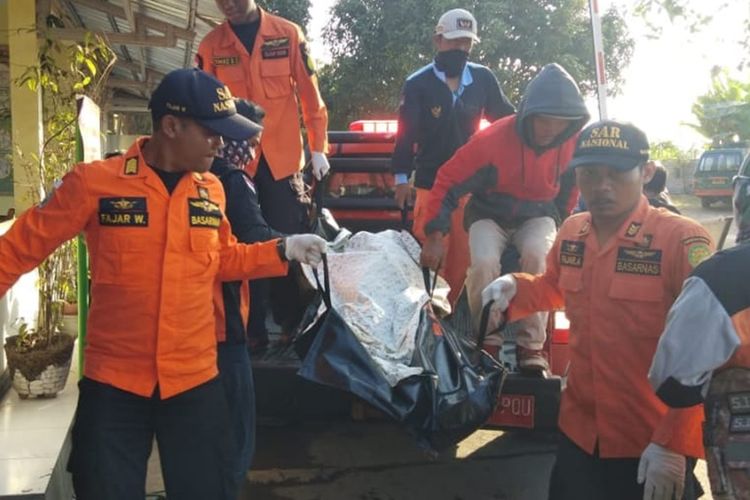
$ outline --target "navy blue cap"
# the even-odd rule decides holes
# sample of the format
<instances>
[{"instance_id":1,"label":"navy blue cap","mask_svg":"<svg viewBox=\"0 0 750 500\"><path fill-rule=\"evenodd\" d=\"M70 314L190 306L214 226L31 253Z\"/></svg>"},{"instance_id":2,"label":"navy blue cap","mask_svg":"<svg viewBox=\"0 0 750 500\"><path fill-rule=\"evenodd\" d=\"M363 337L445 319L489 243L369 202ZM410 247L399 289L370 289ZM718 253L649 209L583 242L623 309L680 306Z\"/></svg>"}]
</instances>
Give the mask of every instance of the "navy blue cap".
<instances>
[{"instance_id":1,"label":"navy blue cap","mask_svg":"<svg viewBox=\"0 0 750 500\"><path fill-rule=\"evenodd\" d=\"M244 140L259 133L259 126L236 112L235 102L228 87L211 75L196 68L173 70L165 76L152 94L149 104L153 119L157 120L167 114L192 118L202 125L222 136L235 140Z\"/></svg>"},{"instance_id":2,"label":"navy blue cap","mask_svg":"<svg viewBox=\"0 0 750 500\"><path fill-rule=\"evenodd\" d=\"M612 120L604 120L592 124L583 129L579 136L573 158L569 164L569 168L586 165L606 165L622 171L629 170L649 160L649 144L645 133L630 123L620 122Z\"/></svg>"}]
</instances>

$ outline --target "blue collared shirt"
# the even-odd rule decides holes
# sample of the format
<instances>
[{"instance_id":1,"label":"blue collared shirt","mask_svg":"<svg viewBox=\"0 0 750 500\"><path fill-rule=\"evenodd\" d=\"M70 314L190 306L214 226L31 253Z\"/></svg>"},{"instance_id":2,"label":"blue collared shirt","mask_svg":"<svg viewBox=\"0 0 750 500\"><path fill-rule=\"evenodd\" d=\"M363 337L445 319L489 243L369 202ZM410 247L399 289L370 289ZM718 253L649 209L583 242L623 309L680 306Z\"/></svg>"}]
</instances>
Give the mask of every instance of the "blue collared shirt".
<instances>
[{"instance_id":1,"label":"blue collared shirt","mask_svg":"<svg viewBox=\"0 0 750 500\"><path fill-rule=\"evenodd\" d=\"M473 83L473 78L470 70L468 64L466 64L463 69L459 86L455 91L452 91L453 101L454 106L457 99L461 96L464 91L464 89ZM438 70L436 66L433 61L432 66L434 74L442 81L447 84L447 77L444 72Z\"/></svg>"},{"instance_id":2,"label":"blue collared shirt","mask_svg":"<svg viewBox=\"0 0 750 500\"><path fill-rule=\"evenodd\" d=\"M428 190L432 185L438 169L478 128L481 119L485 118L490 122L514 112L513 107L502 92L495 76L487 67L467 62L460 76L458 88L453 92L447 84L445 73L438 70L433 62L424 66L408 77L404 85L399 112L398 132L392 158L392 170L396 184L405 184L416 167L414 186Z\"/></svg>"}]
</instances>

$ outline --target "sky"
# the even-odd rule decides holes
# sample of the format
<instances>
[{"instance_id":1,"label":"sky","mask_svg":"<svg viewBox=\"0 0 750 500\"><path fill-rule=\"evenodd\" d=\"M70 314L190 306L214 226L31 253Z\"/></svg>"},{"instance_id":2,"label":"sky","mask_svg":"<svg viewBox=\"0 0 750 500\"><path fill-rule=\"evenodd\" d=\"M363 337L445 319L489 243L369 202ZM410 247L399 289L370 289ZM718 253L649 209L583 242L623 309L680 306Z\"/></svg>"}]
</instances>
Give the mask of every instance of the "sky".
<instances>
[{"instance_id":1,"label":"sky","mask_svg":"<svg viewBox=\"0 0 750 500\"><path fill-rule=\"evenodd\" d=\"M658 38L654 38L642 19L631 16L628 12L635 2L631 0L599 0L602 11L614 4L624 10L629 29L636 42L635 50L629 66L624 72L625 84L619 96L607 98L608 118L630 121L644 130L652 142L670 140L682 148L701 150L706 140L683 123L695 121L691 112L691 107L696 98L710 90L711 67L716 66L735 68L744 54L738 42L744 34L743 20L750 16L750 7L747 1L733 0L716 12L717 0L690 0L691 8L713 15L712 22L697 33L690 33L684 23L670 23L666 16L654 18L664 29ZM309 27L313 57L323 61L330 59L321 41L321 31L327 22L334 0L314 0L311 23ZM592 116L598 117L598 106L595 96L588 103ZM743 75L735 71L731 75L737 78L748 77L749 71Z\"/></svg>"}]
</instances>

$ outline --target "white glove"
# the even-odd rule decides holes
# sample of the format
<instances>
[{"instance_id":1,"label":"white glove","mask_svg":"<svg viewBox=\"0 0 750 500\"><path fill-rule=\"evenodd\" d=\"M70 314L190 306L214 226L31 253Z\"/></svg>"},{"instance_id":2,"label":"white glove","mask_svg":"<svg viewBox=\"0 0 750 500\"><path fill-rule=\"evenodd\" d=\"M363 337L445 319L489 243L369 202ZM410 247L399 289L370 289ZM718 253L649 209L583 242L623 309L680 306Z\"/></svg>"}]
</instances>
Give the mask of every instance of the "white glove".
<instances>
[{"instance_id":1,"label":"white glove","mask_svg":"<svg viewBox=\"0 0 750 500\"><path fill-rule=\"evenodd\" d=\"M640 485L645 481L644 492L644 500L664 500L681 499L683 494L686 466L686 460L684 456L669 450L655 443L650 443L645 449L641 455L638 467L637 480Z\"/></svg>"},{"instance_id":2,"label":"white glove","mask_svg":"<svg viewBox=\"0 0 750 500\"><path fill-rule=\"evenodd\" d=\"M507 274L496 279L486 287L482 292L482 303L483 307L491 301L494 301L491 310L503 312L508 309L510 302L517 293L517 286L516 279L513 275Z\"/></svg>"},{"instance_id":3,"label":"white glove","mask_svg":"<svg viewBox=\"0 0 750 500\"><path fill-rule=\"evenodd\" d=\"M314 266L316 266L322 261L322 255L326 253L327 243L324 239L316 235L310 234L300 234L287 237L285 243L286 248L285 253L287 260L294 260Z\"/></svg>"},{"instance_id":4,"label":"white glove","mask_svg":"<svg viewBox=\"0 0 750 500\"><path fill-rule=\"evenodd\" d=\"M312 167L312 171L315 178L319 181L327 174L330 169L330 165L325 154L321 152L312 152L311 159Z\"/></svg>"}]
</instances>

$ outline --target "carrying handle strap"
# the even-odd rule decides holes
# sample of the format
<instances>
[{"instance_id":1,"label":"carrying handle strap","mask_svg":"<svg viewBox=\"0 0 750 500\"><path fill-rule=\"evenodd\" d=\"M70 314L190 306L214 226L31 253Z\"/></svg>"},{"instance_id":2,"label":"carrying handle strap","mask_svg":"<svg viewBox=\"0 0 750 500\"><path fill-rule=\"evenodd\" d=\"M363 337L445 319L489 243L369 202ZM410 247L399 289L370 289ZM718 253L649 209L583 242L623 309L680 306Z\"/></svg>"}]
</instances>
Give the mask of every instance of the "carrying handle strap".
<instances>
[{"instance_id":1,"label":"carrying handle strap","mask_svg":"<svg viewBox=\"0 0 750 500\"><path fill-rule=\"evenodd\" d=\"M321 290L324 302L329 310L332 308L330 289L329 270L327 255L323 253L322 257L323 269L323 286L321 284L318 271L316 267L313 268L313 273L316 283L318 289Z\"/></svg>"},{"instance_id":2,"label":"carrying handle strap","mask_svg":"<svg viewBox=\"0 0 750 500\"><path fill-rule=\"evenodd\" d=\"M310 220L314 220L319 217L323 208L323 204L324 194L327 188L330 177L330 170L321 180L317 180L313 174L310 186L311 198L312 198L313 208L310 212ZM311 160L303 167L306 169L311 166Z\"/></svg>"},{"instance_id":3,"label":"carrying handle strap","mask_svg":"<svg viewBox=\"0 0 750 500\"><path fill-rule=\"evenodd\" d=\"M431 300L432 299L436 285L437 281L438 272L440 268L440 263L435 271L434 279L432 279L429 268L425 266L422 266L423 282L426 290Z\"/></svg>"},{"instance_id":4,"label":"carrying handle strap","mask_svg":"<svg viewBox=\"0 0 750 500\"><path fill-rule=\"evenodd\" d=\"M401 221L401 228L406 231L411 232L411 231L408 225L408 216L409 208L407 204L403 204L405 205L400 209Z\"/></svg>"},{"instance_id":5,"label":"carrying handle strap","mask_svg":"<svg viewBox=\"0 0 750 500\"><path fill-rule=\"evenodd\" d=\"M504 326L506 322L504 321L496 328L489 332L487 331L491 310L494 300L490 300L483 308L481 314L480 324L479 331L479 335L477 339L477 346L481 348L487 336L501 331Z\"/></svg>"}]
</instances>

